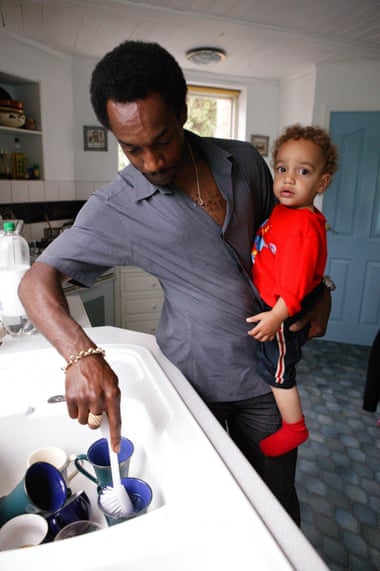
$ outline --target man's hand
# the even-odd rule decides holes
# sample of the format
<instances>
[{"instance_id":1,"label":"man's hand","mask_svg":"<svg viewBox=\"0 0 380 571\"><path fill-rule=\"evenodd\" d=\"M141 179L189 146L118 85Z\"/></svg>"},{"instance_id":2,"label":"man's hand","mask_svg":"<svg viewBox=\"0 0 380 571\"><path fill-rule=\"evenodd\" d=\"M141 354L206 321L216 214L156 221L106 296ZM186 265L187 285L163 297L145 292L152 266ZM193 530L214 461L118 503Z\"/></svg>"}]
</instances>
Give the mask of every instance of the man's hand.
<instances>
[{"instance_id":1,"label":"man's hand","mask_svg":"<svg viewBox=\"0 0 380 571\"><path fill-rule=\"evenodd\" d=\"M301 330L306 324L310 325L308 336L309 340L315 337L321 337L325 335L331 308L331 295L329 290L325 287L324 287L322 295L318 299L314 306L301 318L290 326L289 330L295 332Z\"/></svg>"},{"instance_id":2,"label":"man's hand","mask_svg":"<svg viewBox=\"0 0 380 571\"><path fill-rule=\"evenodd\" d=\"M121 433L121 426L120 403L121 396L117 377L104 358L98 355L93 355L80 360L68 369L66 375L66 403L70 417L74 419L77 418L79 423L84 425L88 423L88 416L90 412L96 416L106 412L108 419L110 431L112 447L115 452L119 452ZM89 428L99 428L95 424Z\"/></svg>"}]
</instances>

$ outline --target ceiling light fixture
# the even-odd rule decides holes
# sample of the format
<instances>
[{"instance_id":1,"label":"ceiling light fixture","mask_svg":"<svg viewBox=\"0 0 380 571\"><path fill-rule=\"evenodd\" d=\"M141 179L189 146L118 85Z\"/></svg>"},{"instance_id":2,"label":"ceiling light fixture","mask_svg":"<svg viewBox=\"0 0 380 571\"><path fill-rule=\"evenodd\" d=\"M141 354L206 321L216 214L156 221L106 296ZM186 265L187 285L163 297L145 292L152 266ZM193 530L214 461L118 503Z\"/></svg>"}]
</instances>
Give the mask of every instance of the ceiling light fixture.
<instances>
[{"instance_id":1,"label":"ceiling light fixture","mask_svg":"<svg viewBox=\"0 0 380 571\"><path fill-rule=\"evenodd\" d=\"M199 65L207 65L222 62L226 57L225 51L219 48L209 47L201 47L188 50L186 53L186 58L192 62Z\"/></svg>"}]
</instances>

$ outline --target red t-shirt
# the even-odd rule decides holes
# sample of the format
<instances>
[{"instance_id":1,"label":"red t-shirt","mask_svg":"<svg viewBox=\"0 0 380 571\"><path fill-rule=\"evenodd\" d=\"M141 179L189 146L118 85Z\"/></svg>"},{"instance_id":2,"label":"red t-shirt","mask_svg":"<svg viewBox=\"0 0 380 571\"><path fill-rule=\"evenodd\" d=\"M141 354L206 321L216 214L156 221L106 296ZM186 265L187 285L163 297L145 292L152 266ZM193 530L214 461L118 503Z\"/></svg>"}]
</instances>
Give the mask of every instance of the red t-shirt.
<instances>
[{"instance_id":1,"label":"red t-shirt","mask_svg":"<svg viewBox=\"0 0 380 571\"><path fill-rule=\"evenodd\" d=\"M253 281L262 298L269 306L273 307L280 296L284 299L290 316L300 311L303 298L319 284L323 277L327 256L326 220L322 213L317 209L313 212L306 208L302 209L294 209L281 205L276 205L271 215L259 229L252 248L253 274Z\"/></svg>"}]
</instances>

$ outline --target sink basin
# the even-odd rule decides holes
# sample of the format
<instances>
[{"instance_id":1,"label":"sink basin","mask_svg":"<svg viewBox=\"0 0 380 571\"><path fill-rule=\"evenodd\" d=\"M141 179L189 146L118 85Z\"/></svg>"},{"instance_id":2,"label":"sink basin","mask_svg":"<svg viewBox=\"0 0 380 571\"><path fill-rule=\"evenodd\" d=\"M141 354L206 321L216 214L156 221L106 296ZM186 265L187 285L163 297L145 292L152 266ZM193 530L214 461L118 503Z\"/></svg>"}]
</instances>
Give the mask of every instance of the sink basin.
<instances>
[{"instance_id":1,"label":"sink basin","mask_svg":"<svg viewBox=\"0 0 380 571\"><path fill-rule=\"evenodd\" d=\"M30 571L30 556L33 555L33 568L50 571L53 557L55 569L125 571L186 571L236 568L280 571L306 567L299 552L307 553L307 567L310 571L327 569L254 472L243 458L241 474L248 470L249 482L255 482L258 490L264 489L268 497L267 509L271 511L271 501L289 526L278 535L292 545L300 540L302 548L296 554L302 560L299 568L291 559L256 510L250 497L239 483L239 478L209 437L197 419L197 410L205 410L204 405L175 367L167 362L164 368L147 347L132 343L104 343L113 335L100 335L96 342L106 349L106 358L118 375L122 394L122 434L132 440L135 448L130 465L130 475L148 481L153 491L153 499L147 513L118 525L65 541L45 544L29 549L0 552L0 569ZM2 400L0 412L0 495L6 495L24 475L27 457L34 449L50 445L58 446L73 454L87 451L90 444L102 436L100 431L93 431L68 417L65 402L48 402L64 392L64 376L61 370L62 359L51 347L39 348L35 340L21 345L15 349L17 341L11 340L11 350L0 354L0 377ZM96 505L96 485L79 473L70 483L73 492L84 489L92 501L93 518L104 524L105 520ZM236 466L240 467L240 454L210 414L205 412L215 430L220 431L223 445L233 446L230 460L237 458ZM192 391L191 402L186 402L181 389ZM120 332L115 339L132 337ZM116 328L93 328L109 332Z\"/></svg>"}]
</instances>

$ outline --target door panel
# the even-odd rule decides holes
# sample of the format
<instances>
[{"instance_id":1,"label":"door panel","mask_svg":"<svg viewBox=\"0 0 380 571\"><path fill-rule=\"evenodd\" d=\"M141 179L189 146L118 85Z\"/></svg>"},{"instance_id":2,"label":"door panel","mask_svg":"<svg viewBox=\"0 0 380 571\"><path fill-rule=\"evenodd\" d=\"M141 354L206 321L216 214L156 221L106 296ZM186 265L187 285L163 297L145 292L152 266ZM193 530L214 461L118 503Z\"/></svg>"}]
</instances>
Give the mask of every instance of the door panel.
<instances>
[{"instance_id":1,"label":"door panel","mask_svg":"<svg viewBox=\"0 0 380 571\"><path fill-rule=\"evenodd\" d=\"M339 150L339 169L323 198L323 212L331 229L328 233L328 255L327 272L337 284L337 289L333 294L333 304L326 339L341 342L371 345L380 325L380 184L379 180L380 166L380 112L335 112L331 114L330 133Z\"/></svg>"}]
</instances>

